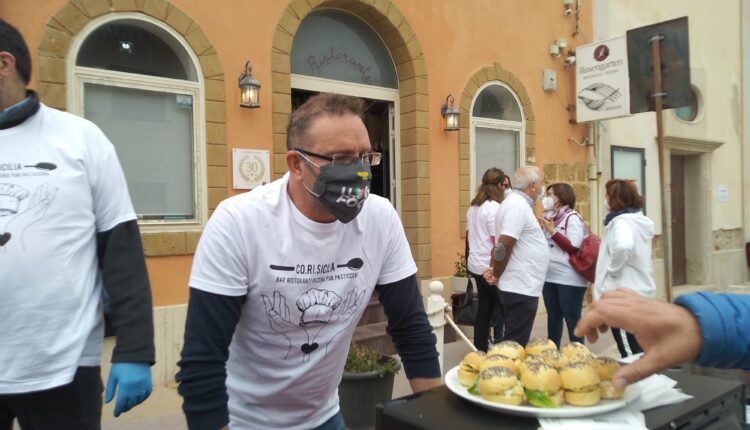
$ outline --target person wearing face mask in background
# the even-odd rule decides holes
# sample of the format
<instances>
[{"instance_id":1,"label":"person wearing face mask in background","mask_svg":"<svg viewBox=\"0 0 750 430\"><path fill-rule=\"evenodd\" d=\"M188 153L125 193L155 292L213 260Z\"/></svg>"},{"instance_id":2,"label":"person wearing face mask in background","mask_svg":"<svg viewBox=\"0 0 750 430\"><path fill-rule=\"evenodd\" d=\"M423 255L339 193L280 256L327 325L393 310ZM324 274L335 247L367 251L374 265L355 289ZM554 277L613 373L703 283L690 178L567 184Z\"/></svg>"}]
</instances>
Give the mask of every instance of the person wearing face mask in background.
<instances>
[{"instance_id":1,"label":"person wearing face mask in background","mask_svg":"<svg viewBox=\"0 0 750 430\"><path fill-rule=\"evenodd\" d=\"M548 244L532 208L535 203L541 201L544 191L542 172L535 166L524 166L515 171L513 182L516 188L500 205L496 218L497 243L493 251L493 267L484 273L487 283L496 284L500 291L500 298L505 324L505 332L503 340L513 340L523 345L528 342L533 326L549 260Z\"/></svg>"},{"instance_id":2,"label":"person wearing face mask in background","mask_svg":"<svg viewBox=\"0 0 750 430\"><path fill-rule=\"evenodd\" d=\"M507 177L501 169L491 168L485 171L480 184L467 212L467 229L466 233L467 259L467 269L470 276L475 279L478 296L478 308L474 326L474 345L478 350L487 351L489 340L489 333L490 325L494 325L494 341L498 341L502 338L503 326L503 321L497 288L493 285L487 283L483 276L491 264L491 255L496 241L495 220L498 209L504 197L504 183ZM496 324L490 324L494 318Z\"/></svg>"},{"instance_id":3,"label":"person wearing face mask in background","mask_svg":"<svg viewBox=\"0 0 750 430\"><path fill-rule=\"evenodd\" d=\"M538 221L544 230L549 245L550 261L543 289L543 297L548 316L547 321L548 336L559 348L562 336L563 322L567 325L569 340L584 343L584 338L574 336L574 330L581 316L582 303L588 282L574 270L569 261L569 254L576 254L587 232L581 216L575 211L576 198L573 189L569 184L557 183L547 187L547 194L542 201L544 211Z\"/></svg>"},{"instance_id":4,"label":"person wearing face mask in background","mask_svg":"<svg viewBox=\"0 0 750 430\"><path fill-rule=\"evenodd\" d=\"M607 213L604 222L604 228L597 261L594 288L594 301L599 300L604 292L624 288L632 290L645 297L654 297L656 289L653 273L652 256L652 241L654 234L654 223L642 213L643 201L633 181L620 179L612 179L605 184L606 197L604 203ZM643 351L633 334L613 327L612 332L622 357L633 355Z\"/></svg>"},{"instance_id":5,"label":"person wearing face mask in background","mask_svg":"<svg viewBox=\"0 0 750 430\"><path fill-rule=\"evenodd\" d=\"M184 347L177 380L189 429L309 429L342 430L346 427L340 414L337 388L341 379L351 336L374 290L378 291L388 322L388 333L392 336L413 391L422 391L442 384L436 340L424 309L416 277L417 270L398 214L387 199L369 194L370 166L379 164L381 155L372 151L366 129L362 121L363 101L353 97L321 93L311 98L291 114L288 125L286 162L289 170L281 179L223 201L211 217L201 237L192 268Z\"/></svg>"}]
</instances>

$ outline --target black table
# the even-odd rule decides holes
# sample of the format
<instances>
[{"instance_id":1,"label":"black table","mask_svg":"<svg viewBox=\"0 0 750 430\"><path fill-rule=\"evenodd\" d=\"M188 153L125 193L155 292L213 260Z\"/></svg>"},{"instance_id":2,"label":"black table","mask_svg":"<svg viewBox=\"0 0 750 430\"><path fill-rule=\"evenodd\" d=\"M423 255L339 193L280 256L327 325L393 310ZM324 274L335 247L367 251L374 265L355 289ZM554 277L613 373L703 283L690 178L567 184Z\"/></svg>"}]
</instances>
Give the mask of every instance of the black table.
<instances>
[{"instance_id":1,"label":"black table","mask_svg":"<svg viewBox=\"0 0 750 430\"><path fill-rule=\"evenodd\" d=\"M508 415L489 410L454 395L445 385L432 390L393 400L377 406L376 415L376 430L443 430L466 429L478 430L491 429L538 430L539 424L535 418ZM695 397L682 403L660 407L644 412L648 429L691 429L704 428L710 425L718 429L739 428L739 422L745 423L744 385L738 382L687 373L680 371L667 371L663 373L678 382L677 387Z\"/></svg>"}]
</instances>

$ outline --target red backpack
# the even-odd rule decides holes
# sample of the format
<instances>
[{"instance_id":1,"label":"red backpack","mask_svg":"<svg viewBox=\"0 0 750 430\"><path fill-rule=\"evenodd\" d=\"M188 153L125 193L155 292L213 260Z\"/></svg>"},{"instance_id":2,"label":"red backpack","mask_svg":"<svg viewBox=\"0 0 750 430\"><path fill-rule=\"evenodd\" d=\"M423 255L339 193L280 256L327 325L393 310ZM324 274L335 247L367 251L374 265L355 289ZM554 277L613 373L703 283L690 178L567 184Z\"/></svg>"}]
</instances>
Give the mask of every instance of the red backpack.
<instances>
[{"instance_id":1,"label":"red backpack","mask_svg":"<svg viewBox=\"0 0 750 430\"><path fill-rule=\"evenodd\" d=\"M588 233L584 238L577 253L573 254L569 254L569 262L575 271L588 281L593 283L595 279L596 269L596 264L601 240L597 235L593 234L581 217L575 213L582 221ZM567 234L567 226L570 216L566 219L565 228Z\"/></svg>"}]
</instances>

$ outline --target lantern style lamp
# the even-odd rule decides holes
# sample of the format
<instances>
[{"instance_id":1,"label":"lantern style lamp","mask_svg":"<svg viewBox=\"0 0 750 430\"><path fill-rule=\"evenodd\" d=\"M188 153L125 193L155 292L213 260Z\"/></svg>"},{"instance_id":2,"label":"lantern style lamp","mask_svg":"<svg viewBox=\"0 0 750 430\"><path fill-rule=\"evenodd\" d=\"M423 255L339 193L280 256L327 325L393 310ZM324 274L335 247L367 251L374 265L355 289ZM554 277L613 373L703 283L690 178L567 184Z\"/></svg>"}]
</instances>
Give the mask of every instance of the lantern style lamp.
<instances>
[{"instance_id":1,"label":"lantern style lamp","mask_svg":"<svg viewBox=\"0 0 750 430\"><path fill-rule=\"evenodd\" d=\"M240 99L240 106L246 108L260 108L259 98L260 84L252 75L252 65L249 60L245 66L245 70L239 77Z\"/></svg>"},{"instance_id":2,"label":"lantern style lamp","mask_svg":"<svg viewBox=\"0 0 750 430\"><path fill-rule=\"evenodd\" d=\"M459 130L459 119L460 115L459 111L455 108L454 103L454 97L449 94L441 108L441 114L444 119L444 131L454 131Z\"/></svg>"}]
</instances>

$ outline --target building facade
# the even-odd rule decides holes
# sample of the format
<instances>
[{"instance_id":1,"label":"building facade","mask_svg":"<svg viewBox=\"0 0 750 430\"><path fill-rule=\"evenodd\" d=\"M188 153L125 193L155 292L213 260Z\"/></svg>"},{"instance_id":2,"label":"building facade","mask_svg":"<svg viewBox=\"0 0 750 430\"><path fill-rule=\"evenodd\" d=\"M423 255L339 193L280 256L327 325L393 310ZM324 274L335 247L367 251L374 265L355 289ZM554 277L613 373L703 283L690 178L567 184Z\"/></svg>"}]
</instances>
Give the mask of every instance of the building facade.
<instances>
[{"instance_id":1,"label":"building facade","mask_svg":"<svg viewBox=\"0 0 750 430\"><path fill-rule=\"evenodd\" d=\"M269 163L257 162L252 169L267 169L271 180L285 173L286 122L294 107L315 92L336 92L365 98L369 109L365 118L373 147L385 154L381 169L374 173L373 191L390 199L400 214L422 279L450 275L463 244L466 210L485 169L495 165L510 173L523 164L535 164L545 170L548 182L565 181L575 185L581 214L589 216L587 149L582 145L587 129L573 121L574 74L564 62L569 50L591 39L591 3L559 1L474 0L467 2L424 0L262 0L258 1L134 0L31 0L0 3L0 16L22 30L33 56L32 84L45 104L92 119L106 132L118 151L139 218L156 309L158 361L157 380L169 379L179 351L192 256L205 223L221 200L242 191L232 186L242 170L233 173L233 150L253 149L267 153ZM237 78L249 60L261 88L259 109L242 109ZM444 104L461 112L458 131L446 131L441 109Z\"/></svg>"},{"instance_id":2,"label":"building facade","mask_svg":"<svg viewBox=\"0 0 750 430\"><path fill-rule=\"evenodd\" d=\"M675 294L696 290L727 290L748 280L745 245L749 240L747 216L748 189L746 183L747 143L743 141L743 130L748 122L742 119L743 105L743 73L747 73L742 61L743 14L747 14L748 1L726 1L720 6L696 2L666 1L657 2L641 1L621 2L595 0L593 4L594 40L604 40L625 35L627 30L684 16L688 16L690 56L691 106L663 111L666 155L664 159L668 186L667 218L670 237L672 285ZM656 116L652 111L627 117L591 123L598 147L596 161L601 177L598 182L597 205L603 198L603 184L612 177L636 179L646 199L646 215L655 222L657 236L654 240L654 270L661 297L665 297L659 166L656 139ZM603 220L600 206L596 217Z\"/></svg>"}]
</instances>

